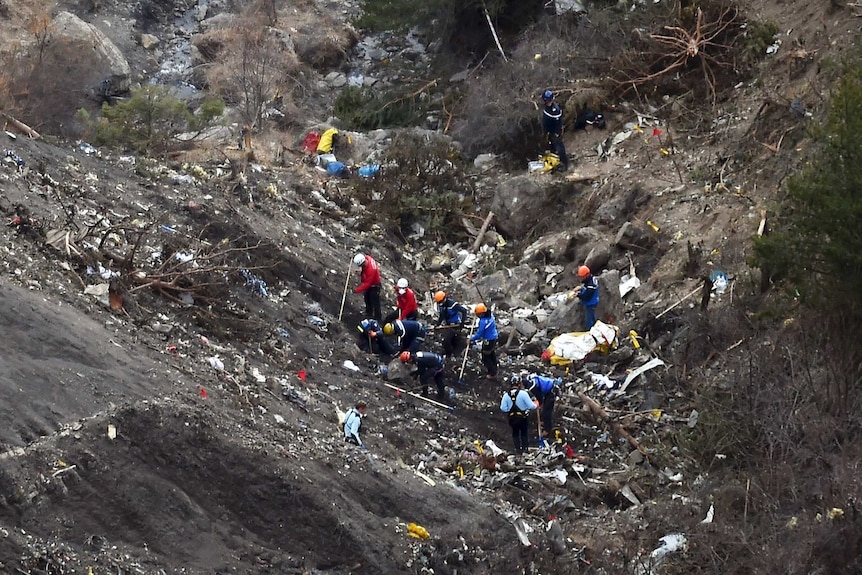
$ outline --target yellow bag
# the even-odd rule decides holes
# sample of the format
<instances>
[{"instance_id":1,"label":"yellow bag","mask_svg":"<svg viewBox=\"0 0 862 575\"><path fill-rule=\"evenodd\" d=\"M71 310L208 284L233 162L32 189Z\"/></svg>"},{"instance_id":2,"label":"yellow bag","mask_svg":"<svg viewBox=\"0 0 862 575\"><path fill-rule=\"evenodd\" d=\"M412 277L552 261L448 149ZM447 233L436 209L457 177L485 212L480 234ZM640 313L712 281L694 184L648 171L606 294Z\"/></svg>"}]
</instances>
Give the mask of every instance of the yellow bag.
<instances>
[{"instance_id":1,"label":"yellow bag","mask_svg":"<svg viewBox=\"0 0 862 575\"><path fill-rule=\"evenodd\" d=\"M542 173L546 173L552 170L560 164L560 159L558 155L553 153L549 153L544 156L541 159L544 165L541 171Z\"/></svg>"},{"instance_id":2,"label":"yellow bag","mask_svg":"<svg viewBox=\"0 0 862 575\"><path fill-rule=\"evenodd\" d=\"M427 530L423 527L414 523L410 523L407 528L408 530L408 536L413 538L420 539L429 539L430 535Z\"/></svg>"}]
</instances>

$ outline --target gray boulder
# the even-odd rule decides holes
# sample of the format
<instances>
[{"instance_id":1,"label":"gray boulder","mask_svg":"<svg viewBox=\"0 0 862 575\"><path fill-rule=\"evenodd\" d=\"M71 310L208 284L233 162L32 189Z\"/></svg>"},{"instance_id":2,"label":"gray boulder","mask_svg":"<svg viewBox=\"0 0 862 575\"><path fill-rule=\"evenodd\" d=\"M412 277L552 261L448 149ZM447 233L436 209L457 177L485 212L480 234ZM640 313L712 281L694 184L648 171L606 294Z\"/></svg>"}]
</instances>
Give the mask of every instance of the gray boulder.
<instances>
[{"instance_id":1,"label":"gray boulder","mask_svg":"<svg viewBox=\"0 0 862 575\"><path fill-rule=\"evenodd\" d=\"M509 237L524 237L542 216L545 210L546 190L534 177L527 175L511 177L501 182L497 187L491 202L490 209L496 214L495 227Z\"/></svg>"},{"instance_id":2,"label":"gray boulder","mask_svg":"<svg viewBox=\"0 0 862 575\"><path fill-rule=\"evenodd\" d=\"M131 79L131 69L123 54L111 40L95 27L85 22L70 12L62 11L57 14L53 21L56 37L63 39L72 46L81 48L75 56L84 60L88 69L98 71L100 76L103 80L102 91L103 95L115 95L125 93L129 91Z\"/></svg>"},{"instance_id":3,"label":"gray boulder","mask_svg":"<svg viewBox=\"0 0 862 575\"><path fill-rule=\"evenodd\" d=\"M538 287L538 278L536 272L530 267L526 265L520 265L512 269L507 268L498 271L477 281L475 285L487 302L492 302L505 309L511 309L517 307L530 307L530 305L535 304L537 299L535 295ZM520 295L524 300L519 299Z\"/></svg>"},{"instance_id":4,"label":"gray boulder","mask_svg":"<svg viewBox=\"0 0 862 575\"><path fill-rule=\"evenodd\" d=\"M571 260L571 256L570 245L573 237L571 233L566 231L545 235L540 238L524 249L521 259L521 263L528 263L563 264Z\"/></svg>"},{"instance_id":5,"label":"gray boulder","mask_svg":"<svg viewBox=\"0 0 862 575\"><path fill-rule=\"evenodd\" d=\"M652 248L656 245L657 241L654 235L643 227L631 222L626 222L620 229L617 235L614 243L619 247L627 249L635 248L646 249Z\"/></svg>"}]
</instances>

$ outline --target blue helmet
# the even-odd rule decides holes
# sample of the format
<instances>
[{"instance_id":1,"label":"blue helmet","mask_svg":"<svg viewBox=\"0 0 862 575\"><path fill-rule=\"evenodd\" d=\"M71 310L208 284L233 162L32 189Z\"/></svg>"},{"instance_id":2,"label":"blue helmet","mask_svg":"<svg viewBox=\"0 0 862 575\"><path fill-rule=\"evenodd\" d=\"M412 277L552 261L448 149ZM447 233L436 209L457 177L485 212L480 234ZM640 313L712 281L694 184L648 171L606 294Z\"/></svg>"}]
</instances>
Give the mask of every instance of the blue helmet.
<instances>
[{"instance_id":1,"label":"blue helmet","mask_svg":"<svg viewBox=\"0 0 862 575\"><path fill-rule=\"evenodd\" d=\"M545 90L542 94L542 100L546 102L549 102L554 99L554 95L552 91L550 90Z\"/></svg>"}]
</instances>

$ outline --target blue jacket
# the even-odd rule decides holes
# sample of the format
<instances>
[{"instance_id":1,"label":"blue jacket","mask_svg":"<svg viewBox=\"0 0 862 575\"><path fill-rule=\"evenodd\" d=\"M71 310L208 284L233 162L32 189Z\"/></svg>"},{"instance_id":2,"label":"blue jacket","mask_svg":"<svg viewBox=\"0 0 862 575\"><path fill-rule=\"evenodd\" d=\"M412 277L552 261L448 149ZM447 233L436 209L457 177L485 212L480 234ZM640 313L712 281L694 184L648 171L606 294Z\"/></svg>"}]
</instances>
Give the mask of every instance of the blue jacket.
<instances>
[{"instance_id":1,"label":"blue jacket","mask_svg":"<svg viewBox=\"0 0 862 575\"><path fill-rule=\"evenodd\" d=\"M367 335L371 332L381 333L382 329L379 323L375 319L367 318L369 319L364 319L358 324L357 328L362 334Z\"/></svg>"},{"instance_id":2,"label":"blue jacket","mask_svg":"<svg viewBox=\"0 0 862 575\"><path fill-rule=\"evenodd\" d=\"M582 301L583 305L590 307L596 307L599 302L599 293L598 282L594 275L591 274L584 279L582 288L576 296Z\"/></svg>"},{"instance_id":3,"label":"blue jacket","mask_svg":"<svg viewBox=\"0 0 862 575\"><path fill-rule=\"evenodd\" d=\"M563 126L563 112L559 105L555 102L551 102L543 107L542 124L544 131L550 134L562 134Z\"/></svg>"},{"instance_id":4,"label":"blue jacket","mask_svg":"<svg viewBox=\"0 0 862 575\"><path fill-rule=\"evenodd\" d=\"M463 325L467 318L468 310L461 304L450 298L447 298L437 306L439 315L436 325L446 324L447 325L458 324Z\"/></svg>"},{"instance_id":5,"label":"blue jacket","mask_svg":"<svg viewBox=\"0 0 862 575\"><path fill-rule=\"evenodd\" d=\"M477 329L475 333L470 340L471 342L475 342L479 340L494 341L499 337L495 319L492 313L488 313L486 316L480 317Z\"/></svg>"},{"instance_id":6,"label":"blue jacket","mask_svg":"<svg viewBox=\"0 0 862 575\"><path fill-rule=\"evenodd\" d=\"M500 407L501 411L508 413L512 416L522 416L536 409L536 407L528 392L523 389L518 389L516 394L516 389L513 389L508 392L504 393L502 397ZM515 400L511 399L514 394Z\"/></svg>"},{"instance_id":7,"label":"blue jacket","mask_svg":"<svg viewBox=\"0 0 862 575\"><path fill-rule=\"evenodd\" d=\"M555 391L558 382L556 379L535 374L530 374L526 379L525 388L534 394L541 403L545 396Z\"/></svg>"}]
</instances>

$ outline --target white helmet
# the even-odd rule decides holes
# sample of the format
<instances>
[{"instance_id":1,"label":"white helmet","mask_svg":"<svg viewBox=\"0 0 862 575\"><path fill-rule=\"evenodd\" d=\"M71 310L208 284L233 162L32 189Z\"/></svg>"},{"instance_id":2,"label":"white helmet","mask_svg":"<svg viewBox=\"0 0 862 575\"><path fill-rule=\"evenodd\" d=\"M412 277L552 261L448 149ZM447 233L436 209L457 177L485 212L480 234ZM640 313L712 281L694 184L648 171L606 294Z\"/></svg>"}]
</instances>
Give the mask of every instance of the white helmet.
<instances>
[{"instance_id":1,"label":"white helmet","mask_svg":"<svg viewBox=\"0 0 862 575\"><path fill-rule=\"evenodd\" d=\"M365 260L365 255L361 253L357 253L353 258L353 263L357 266L361 266L364 264Z\"/></svg>"},{"instance_id":2,"label":"white helmet","mask_svg":"<svg viewBox=\"0 0 862 575\"><path fill-rule=\"evenodd\" d=\"M408 283L407 279L402 277L397 282L396 286L399 288L404 289L408 287Z\"/></svg>"}]
</instances>

